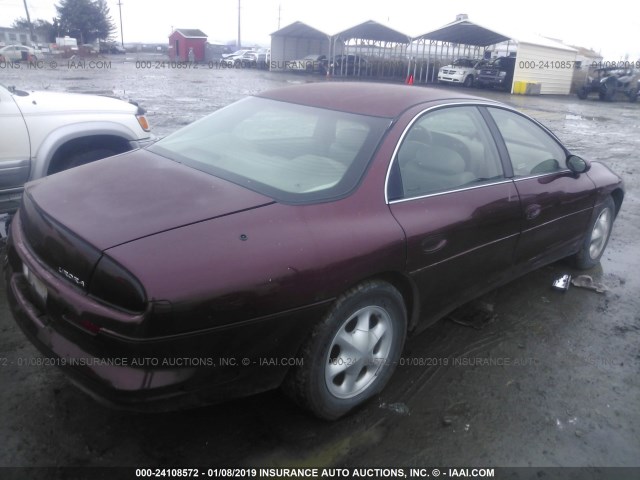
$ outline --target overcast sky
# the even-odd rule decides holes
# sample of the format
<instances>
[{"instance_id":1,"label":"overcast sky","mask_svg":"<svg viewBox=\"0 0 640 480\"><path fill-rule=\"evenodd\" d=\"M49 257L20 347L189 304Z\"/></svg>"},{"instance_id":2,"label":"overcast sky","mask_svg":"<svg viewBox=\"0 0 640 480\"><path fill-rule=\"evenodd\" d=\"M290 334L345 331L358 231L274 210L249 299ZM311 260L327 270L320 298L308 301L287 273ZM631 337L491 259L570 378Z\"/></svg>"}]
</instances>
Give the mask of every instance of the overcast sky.
<instances>
[{"instance_id":1,"label":"overcast sky","mask_svg":"<svg viewBox=\"0 0 640 480\"><path fill-rule=\"evenodd\" d=\"M640 2L603 2L544 0L517 1L477 0L392 0L386 1L364 0L241 0L242 25L241 32L243 45L269 45L270 33L295 21L302 21L331 34L370 19L375 20L411 36L416 36L438 28L455 20L456 14L466 13L472 21L506 34L516 36L522 32L539 34L561 40L565 43L594 49L602 53L606 60L623 60L628 53L630 60L640 60ZM237 16L238 0L184 0L161 2L157 0L122 0L124 42L166 42L173 28L199 28L208 35L210 41L226 42L237 38ZM15 18L25 16L23 0L0 0L0 26L9 26ZM42 18L50 21L57 14L51 0L26 0L32 19ZM118 0L108 0L112 18L119 29Z\"/></svg>"}]
</instances>

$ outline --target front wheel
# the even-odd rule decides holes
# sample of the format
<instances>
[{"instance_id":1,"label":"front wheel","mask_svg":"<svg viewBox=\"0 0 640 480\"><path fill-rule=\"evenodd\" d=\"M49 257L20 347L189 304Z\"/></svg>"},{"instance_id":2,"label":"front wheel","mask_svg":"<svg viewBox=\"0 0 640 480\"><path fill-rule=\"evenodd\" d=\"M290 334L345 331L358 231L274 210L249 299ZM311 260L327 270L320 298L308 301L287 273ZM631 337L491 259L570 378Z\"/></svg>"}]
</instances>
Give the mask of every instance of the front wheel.
<instances>
[{"instance_id":1,"label":"front wheel","mask_svg":"<svg viewBox=\"0 0 640 480\"><path fill-rule=\"evenodd\" d=\"M611 197L608 197L597 209L587 234L580 249L574 258L574 262L577 268L584 269L590 269L598 264L604 252L610 236L615 215L615 205Z\"/></svg>"},{"instance_id":2,"label":"front wheel","mask_svg":"<svg viewBox=\"0 0 640 480\"><path fill-rule=\"evenodd\" d=\"M600 100L605 101L609 101L607 102L613 101L616 91L616 86L615 82L609 81L602 85L599 95Z\"/></svg>"},{"instance_id":3,"label":"front wheel","mask_svg":"<svg viewBox=\"0 0 640 480\"><path fill-rule=\"evenodd\" d=\"M406 334L406 309L402 295L390 284L380 281L368 281L348 291L339 298L325 317L314 329L302 349L303 364L290 372L283 386L286 393L302 406L321 418L331 420L339 418L381 391L391 377L402 351Z\"/></svg>"}]
</instances>

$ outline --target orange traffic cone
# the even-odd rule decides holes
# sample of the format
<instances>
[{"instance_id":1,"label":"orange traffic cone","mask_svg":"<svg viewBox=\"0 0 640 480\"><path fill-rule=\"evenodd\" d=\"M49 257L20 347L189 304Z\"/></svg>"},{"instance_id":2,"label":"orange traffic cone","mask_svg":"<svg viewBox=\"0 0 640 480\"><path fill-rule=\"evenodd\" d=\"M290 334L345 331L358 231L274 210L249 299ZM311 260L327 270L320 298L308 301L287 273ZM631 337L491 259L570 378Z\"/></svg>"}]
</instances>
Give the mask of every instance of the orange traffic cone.
<instances>
[{"instance_id":1,"label":"orange traffic cone","mask_svg":"<svg viewBox=\"0 0 640 480\"><path fill-rule=\"evenodd\" d=\"M407 83L409 84L407 85L412 85L414 84L413 75L410 75Z\"/></svg>"}]
</instances>

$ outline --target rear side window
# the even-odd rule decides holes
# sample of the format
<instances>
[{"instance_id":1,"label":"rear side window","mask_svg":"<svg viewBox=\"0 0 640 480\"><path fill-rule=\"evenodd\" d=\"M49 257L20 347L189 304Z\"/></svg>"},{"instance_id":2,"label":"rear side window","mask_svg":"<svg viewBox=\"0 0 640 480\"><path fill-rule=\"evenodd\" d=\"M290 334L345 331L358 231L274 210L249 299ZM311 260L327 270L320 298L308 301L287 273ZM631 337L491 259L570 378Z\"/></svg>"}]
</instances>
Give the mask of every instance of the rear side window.
<instances>
[{"instance_id":1,"label":"rear side window","mask_svg":"<svg viewBox=\"0 0 640 480\"><path fill-rule=\"evenodd\" d=\"M424 196L430 194L490 183L504 177L497 148L488 128L478 109L473 106L458 106L427 112L410 127L401 144L396 159L396 164L392 170L389 185L389 199L393 200Z\"/></svg>"},{"instance_id":2,"label":"rear side window","mask_svg":"<svg viewBox=\"0 0 640 480\"><path fill-rule=\"evenodd\" d=\"M505 142L511 161L515 177L522 177L556 172L564 169L566 154L563 148L550 135L534 122L516 113L496 108L488 108Z\"/></svg>"}]
</instances>

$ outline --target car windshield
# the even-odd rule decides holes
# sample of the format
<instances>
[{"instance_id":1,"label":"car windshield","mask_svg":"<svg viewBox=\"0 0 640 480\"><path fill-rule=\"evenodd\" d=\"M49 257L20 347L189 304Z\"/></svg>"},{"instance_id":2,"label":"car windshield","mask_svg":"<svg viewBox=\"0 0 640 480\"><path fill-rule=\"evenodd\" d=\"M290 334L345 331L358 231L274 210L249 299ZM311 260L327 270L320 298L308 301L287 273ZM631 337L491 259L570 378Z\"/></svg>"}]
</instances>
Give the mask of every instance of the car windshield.
<instances>
[{"instance_id":1,"label":"car windshield","mask_svg":"<svg viewBox=\"0 0 640 480\"><path fill-rule=\"evenodd\" d=\"M500 68L508 66L508 61L506 57L498 57L491 62L490 65L497 68Z\"/></svg>"},{"instance_id":2,"label":"car windshield","mask_svg":"<svg viewBox=\"0 0 640 480\"><path fill-rule=\"evenodd\" d=\"M391 122L388 118L364 116L255 97L249 97L220 110L182 129L150 146L149 150L180 163L238 184L285 203L303 203L329 200L346 195L356 187L362 177L379 142Z\"/></svg>"},{"instance_id":3,"label":"car windshield","mask_svg":"<svg viewBox=\"0 0 640 480\"><path fill-rule=\"evenodd\" d=\"M453 62L453 66L464 67L472 67L474 62L472 60L466 59L459 59Z\"/></svg>"}]
</instances>

